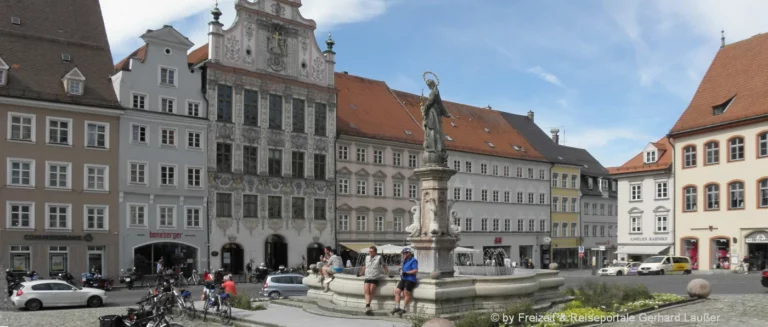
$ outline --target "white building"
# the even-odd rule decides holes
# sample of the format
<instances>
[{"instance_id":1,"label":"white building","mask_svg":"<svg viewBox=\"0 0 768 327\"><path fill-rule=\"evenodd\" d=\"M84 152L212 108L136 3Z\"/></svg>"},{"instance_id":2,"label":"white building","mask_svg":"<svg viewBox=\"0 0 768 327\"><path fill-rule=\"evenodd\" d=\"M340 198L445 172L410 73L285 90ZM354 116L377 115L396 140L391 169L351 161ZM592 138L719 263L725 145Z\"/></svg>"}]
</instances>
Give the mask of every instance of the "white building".
<instances>
[{"instance_id":1,"label":"white building","mask_svg":"<svg viewBox=\"0 0 768 327\"><path fill-rule=\"evenodd\" d=\"M643 151L619 167L610 168L611 176L618 180L618 244L617 257L619 261L642 261L651 256L661 254L672 254L675 241L674 200L675 185L672 171L673 151L667 139L664 137L657 142L648 144Z\"/></svg>"}]
</instances>

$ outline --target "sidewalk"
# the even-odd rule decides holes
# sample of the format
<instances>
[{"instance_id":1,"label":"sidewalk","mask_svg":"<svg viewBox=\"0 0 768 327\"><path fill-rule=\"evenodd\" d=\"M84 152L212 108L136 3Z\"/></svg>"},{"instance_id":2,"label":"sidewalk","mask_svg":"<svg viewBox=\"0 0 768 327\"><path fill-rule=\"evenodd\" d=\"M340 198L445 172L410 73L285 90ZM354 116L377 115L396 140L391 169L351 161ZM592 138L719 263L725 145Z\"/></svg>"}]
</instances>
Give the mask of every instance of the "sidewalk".
<instances>
[{"instance_id":1,"label":"sidewalk","mask_svg":"<svg viewBox=\"0 0 768 327\"><path fill-rule=\"evenodd\" d=\"M386 320L364 319L348 317L344 317L330 313L328 316L309 313L300 308L273 303L269 303L266 310L250 311L233 308L232 313L233 321L235 325L246 326L289 327L303 327L317 325L340 327L410 327L410 324L394 322ZM195 307L201 309L204 303L201 301L195 301Z\"/></svg>"}]
</instances>

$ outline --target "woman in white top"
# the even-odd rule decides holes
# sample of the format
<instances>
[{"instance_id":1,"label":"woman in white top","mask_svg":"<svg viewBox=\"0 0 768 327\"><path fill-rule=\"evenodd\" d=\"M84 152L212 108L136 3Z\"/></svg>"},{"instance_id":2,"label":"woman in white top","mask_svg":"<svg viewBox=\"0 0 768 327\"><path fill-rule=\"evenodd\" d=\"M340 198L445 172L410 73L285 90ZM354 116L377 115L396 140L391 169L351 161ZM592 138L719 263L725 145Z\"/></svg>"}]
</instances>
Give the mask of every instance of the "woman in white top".
<instances>
[{"instance_id":1,"label":"woman in white top","mask_svg":"<svg viewBox=\"0 0 768 327\"><path fill-rule=\"evenodd\" d=\"M370 304L372 300L372 296L379 282L379 279L389 275L389 271L387 267L383 262L383 258L377 253L377 249L374 245L369 248L369 255L366 257L365 264L362 268L358 276L364 276L364 292L366 304L365 309L366 314L372 311Z\"/></svg>"}]
</instances>

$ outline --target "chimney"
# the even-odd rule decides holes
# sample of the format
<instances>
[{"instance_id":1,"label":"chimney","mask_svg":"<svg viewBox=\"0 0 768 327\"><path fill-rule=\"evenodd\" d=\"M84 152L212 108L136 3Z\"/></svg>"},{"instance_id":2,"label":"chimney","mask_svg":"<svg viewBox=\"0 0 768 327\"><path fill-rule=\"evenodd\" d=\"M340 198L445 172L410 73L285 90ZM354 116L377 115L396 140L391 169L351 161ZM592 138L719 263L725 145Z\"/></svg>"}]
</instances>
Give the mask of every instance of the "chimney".
<instances>
[{"instance_id":1,"label":"chimney","mask_svg":"<svg viewBox=\"0 0 768 327\"><path fill-rule=\"evenodd\" d=\"M492 110L492 108L489 104L488 106L483 109Z\"/></svg>"},{"instance_id":2,"label":"chimney","mask_svg":"<svg viewBox=\"0 0 768 327\"><path fill-rule=\"evenodd\" d=\"M551 132L552 139L555 144L559 144L559 135L558 135L560 131L558 128L553 128L549 131Z\"/></svg>"},{"instance_id":3,"label":"chimney","mask_svg":"<svg viewBox=\"0 0 768 327\"><path fill-rule=\"evenodd\" d=\"M528 114L527 115L529 119L533 122L534 120L534 112L529 110Z\"/></svg>"}]
</instances>

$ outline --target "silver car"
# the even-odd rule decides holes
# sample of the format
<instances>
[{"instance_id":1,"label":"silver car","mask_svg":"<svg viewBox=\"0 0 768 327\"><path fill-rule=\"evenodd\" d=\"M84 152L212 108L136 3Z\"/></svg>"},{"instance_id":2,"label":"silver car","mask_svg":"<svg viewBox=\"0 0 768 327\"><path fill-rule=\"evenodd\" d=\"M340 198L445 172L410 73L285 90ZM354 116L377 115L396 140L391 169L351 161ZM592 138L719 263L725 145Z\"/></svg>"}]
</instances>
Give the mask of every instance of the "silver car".
<instances>
[{"instance_id":1,"label":"silver car","mask_svg":"<svg viewBox=\"0 0 768 327\"><path fill-rule=\"evenodd\" d=\"M259 295L263 297L268 297L274 299L286 296L306 296L309 289L310 288L302 283L304 276L300 274L279 274L268 276Z\"/></svg>"},{"instance_id":2,"label":"silver car","mask_svg":"<svg viewBox=\"0 0 768 327\"><path fill-rule=\"evenodd\" d=\"M80 288L58 280L35 280L37 281L24 282L15 288L10 300L14 307L19 308L26 308L32 312L44 307L79 306L86 305L90 307L100 307L107 299L106 291L100 289L90 288Z\"/></svg>"}]
</instances>

